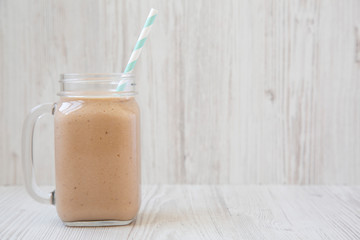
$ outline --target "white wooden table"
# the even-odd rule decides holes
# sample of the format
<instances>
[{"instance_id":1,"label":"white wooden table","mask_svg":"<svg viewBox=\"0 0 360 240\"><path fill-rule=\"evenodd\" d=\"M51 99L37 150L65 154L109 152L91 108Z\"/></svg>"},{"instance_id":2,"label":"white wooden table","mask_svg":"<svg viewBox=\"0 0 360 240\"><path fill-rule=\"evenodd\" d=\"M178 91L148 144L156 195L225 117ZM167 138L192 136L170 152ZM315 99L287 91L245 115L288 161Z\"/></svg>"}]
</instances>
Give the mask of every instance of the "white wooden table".
<instances>
[{"instance_id":1,"label":"white wooden table","mask_svg":"<svg viewBox=\"0 0 360 240\"><path fill-rule=\"evenodd\" d=\"M329 186L240 186L218 185L214 186L202 185L163 185L159 186L143 186L143 196L142 207L136 223L126 226L117 227L75 228L65 227L59 219L53 206L38 204L30 198L22 187L0 187L0 239L149 239L315 239L360 239L360 186L354 187Z\"/></svg>"}]
</instances>

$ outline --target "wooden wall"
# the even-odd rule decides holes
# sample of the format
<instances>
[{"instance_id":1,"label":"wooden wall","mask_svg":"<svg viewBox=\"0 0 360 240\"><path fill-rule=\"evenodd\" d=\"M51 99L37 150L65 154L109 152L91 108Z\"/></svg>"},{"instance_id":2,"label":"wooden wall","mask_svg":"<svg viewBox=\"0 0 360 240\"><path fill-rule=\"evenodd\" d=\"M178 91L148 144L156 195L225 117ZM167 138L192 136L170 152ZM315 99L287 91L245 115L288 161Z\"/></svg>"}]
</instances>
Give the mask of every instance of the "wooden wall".
<instances>
[{"instance_id":1,"label":"wooden wall","mask_svg":"<svg viewBox=\"0 0 360 240\"><path fill-rule=\"evenodd\" d=\"M190 0L110 1L0 0L0 184L22 184L21 159L21 127L27 112L39 103L57 101L59 74L71 72L118 72L123 70L150 7L158 8L159 13L149 40L136 67L138 99L142 109L142 158L144 183L241 184L360 184L360 0L313 0L309 1L263 0L248 1L242 0ZM35 156L38 182L45 184L53 183L53 146L51 117L47 117L37 127Z\"/></svg>"}]
</instances>

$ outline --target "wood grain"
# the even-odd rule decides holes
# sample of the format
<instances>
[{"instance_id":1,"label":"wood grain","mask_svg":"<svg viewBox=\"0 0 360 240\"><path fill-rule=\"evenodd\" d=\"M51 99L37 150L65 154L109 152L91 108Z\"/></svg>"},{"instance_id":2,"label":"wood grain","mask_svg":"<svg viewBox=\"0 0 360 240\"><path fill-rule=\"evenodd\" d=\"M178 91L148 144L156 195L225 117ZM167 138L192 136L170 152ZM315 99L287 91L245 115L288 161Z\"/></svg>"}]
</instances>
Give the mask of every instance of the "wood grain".
<instances>
[{"instance_id":1,"label":"wood grain","mask_svg":"<svg viewBox=\"0 0 360 240\"><path fill-rule=\"evenodd\" d=\"M65 227L57 216L54 206L38 204L28 197L24 189L19 187L0 187L0 239L131 239L279 239L328 239L360 239L360 206L359 202L360 194L360 187L310 186L269 186L203 185L146 185L143 189L143 197L142 206L137 220L134 224L119 227L75 228Z\"/></svg>"},{"instance_id":2,"label":"wood grain","mask_svg":"<svg viewBox=\"0 0 360 240\"><path fill-rule=\"evenodd\" d=\"M142 110L142 131L143 183L199 183L284 184L360 184L360 1L313 0L309 1L260 0L250 1L224 0L197 0L106 1L0 0L0 185L20 184L22 180L20 159L21 127L27 112L39 103L56 101L59 74L69 72L117 72L123 69L150 7L158 8L160 13L136 69L139 102ZM52 127L50 117L37 125L35 157L38 182L48 184L54 183Z\"/></svg>"}]
</instances>

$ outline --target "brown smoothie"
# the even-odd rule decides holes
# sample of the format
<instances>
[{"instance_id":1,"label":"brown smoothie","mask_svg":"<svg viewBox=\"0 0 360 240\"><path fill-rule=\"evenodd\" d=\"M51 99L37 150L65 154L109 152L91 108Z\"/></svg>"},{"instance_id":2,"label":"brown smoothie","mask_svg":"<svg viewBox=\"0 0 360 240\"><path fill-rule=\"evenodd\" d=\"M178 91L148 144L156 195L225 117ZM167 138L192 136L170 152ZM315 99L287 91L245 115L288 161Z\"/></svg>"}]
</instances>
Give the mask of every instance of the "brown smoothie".
<instances>
[{"instance_id":1,"label":"brown smoothie","mask_svg":"<svg viewBox=\"0 0 360 240\"><path fill-rule=\"evenodd\" d=\"M56 206L59 217L65 222L100 220L112 220L125 221L135 218L140 204L140 148L139 109L134 97L80 98L62 97L57 105L55 115L55 134Z\"/></svg>"}]
</instances>

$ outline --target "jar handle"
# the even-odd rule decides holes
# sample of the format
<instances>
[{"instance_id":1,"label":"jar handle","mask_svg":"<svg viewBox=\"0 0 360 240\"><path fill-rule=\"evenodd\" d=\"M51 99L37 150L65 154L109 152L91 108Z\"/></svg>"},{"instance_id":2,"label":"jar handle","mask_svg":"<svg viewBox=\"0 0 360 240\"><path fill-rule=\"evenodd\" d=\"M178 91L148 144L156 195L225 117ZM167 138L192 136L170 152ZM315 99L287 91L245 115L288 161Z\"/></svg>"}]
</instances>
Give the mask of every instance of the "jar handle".
<instances>
[{"instance_id":1,"label":"jar handle","mask_svg":"<svg viewBox=\"0 0 360 240\"><path fill-rule=\"evenodd\" d=\"M27 191L32 198L41 203L51 204L55 205L55 191L49 193L44 191L37 185L34 173L33 145L33 138L35 126L37 121L43 116L47 114L54 115L56 104L50 103L46 103L34 107L28 115L25 121L23 126L22 137L22 156L23 172L24 176L25 184Z\"/></svg>"}]
</instances>

